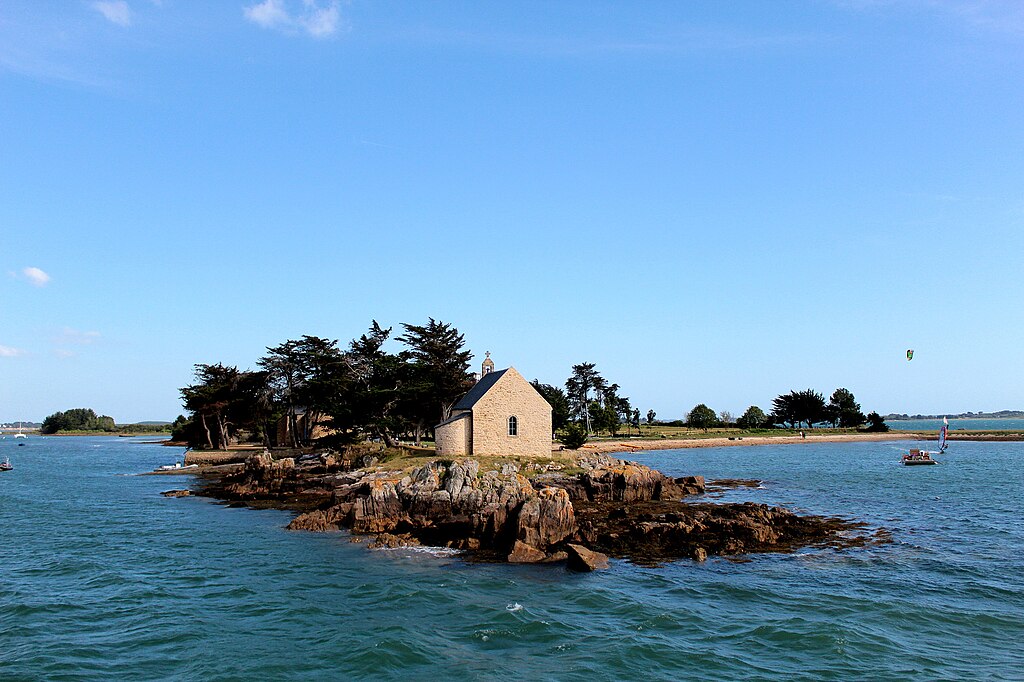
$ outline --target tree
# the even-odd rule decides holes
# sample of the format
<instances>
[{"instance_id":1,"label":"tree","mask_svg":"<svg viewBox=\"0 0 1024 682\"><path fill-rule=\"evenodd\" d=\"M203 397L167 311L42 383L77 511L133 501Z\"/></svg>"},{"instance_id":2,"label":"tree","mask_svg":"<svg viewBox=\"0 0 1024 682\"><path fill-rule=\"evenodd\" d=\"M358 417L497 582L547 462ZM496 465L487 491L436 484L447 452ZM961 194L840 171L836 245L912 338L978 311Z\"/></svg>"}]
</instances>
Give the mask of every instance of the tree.
<instances>
[{"instance_id":1,"label":"tree","mask_svg":"<svg viewBox=\"0 0 1024 682\"><path fill-rule=\"evenodd\" d=\"M606 387L607 383L596 370L594 363L581 363L572 367L572 374L566 382L566 394L569 402L570 414L573 418L584 425L588 435L593 433L593 427L591 411L591 391L600 392Z\"/></svg>"},{"instance_id":2,"label":"tree","mask_svg":"<svg viewBox=\"0 0 1024 682\"><path fill-rule=\"evenodd\" d=\"M588 409L591 419L592 426L595 431L606 431L613 436L617 434L622 423L629 424L632 409L629 399L618 395L619 384L605 384L599 391L596 399L592 401Z\"/></svg>"},{"instance_id":3,"label":"tree","mask_svg":"<svg viewBox=\"0 0 1024 682\"><path fill-rule=\"evenodd\" d=\"M588 435L584 426L578 423L569 423L566 426L560 439L564 446L570 449L574 450L578 449L587 442Z\"/></svg>"},{"instance_id":4,"label":"tree","mask_svg":"<svg viewBox=\"0 0 1024 682\"><path fill-rule=\"evenodd\" d=\"M756 429L762 427L767 423L768 419L762 410L756 406L750 406L737 421L737 426L743 429Z\"/></svg>"},{"instance_id":5,"label":"tree","mask_svg":"<svg viewBox=\"0 0 1024 682\"><path fill-rule=\"evenodd\" d=\"M391 328L383 329L374 319L368 332L353 340L344 356L344 363L347 368L347 378L344 390L335 402L330 417L339 437L348 440L356 438L360 432L379 438L389 447L397 446L397 435L406 429L409 420L401 413L406 395L403 391L411 382L410 370L413 366L410 353L406 351L395 354L388 353L381 348L390 336Z\"/></svg>"},{"instance_id":6,"label":"tree","mask_svg":"<svg viewBox=\"0 0 1024 682\"><path fill-rule=\"evenodd\" d=\"M889 432L889 426L885 422L883 417L873 410L866 417L868 424L866 431L873 432Z\"/></svg>"},{"instance_id":7,"label":"tree","mask_svg":"<svg viewBox=\"0 0 1024 682\"><path fill-rule=\"evenodd\" d=\"M710 428L717 425L718 420L713 410L704 404L698 404L691 410L687 416L687 423L690 428L702 428L705 432Z\"/></svg>"},{"instance_id":8,"label":"tree","mask_svg":"<svg viewBox=\"0 0 1024 682\"><path fill-rule=\"evenodd\" d=\"M453 406L473 385L473 377L469 370L472 354L466 349L464 336L454 326L429 318L426 325L403 324L406 333L396 339L409 347L409 357L416 367L421 401L434 409L439 423L450 418Z\"/></svg>"},{"instance_id":9,"label":"tree","mask_svg":"<svg viewBox=\"0 0 1024 682\"><path fill-rule=\"evenodd\" d=\"M336 341L304 334L299 340L289 340L277 346L267 348L267 354L257 362L266 372L267 384L276 403L282 405L287 418L292 447L307 446L311 444L313 430L329 411L333 410L348 378L342 355ZM301 429L298 417L300 413L304 414Z\"/></svg>"},{"instance_id":10,"label":"tree","mask_svg":"<svg viewBox=\"0 0 1024 682\"><path fill-rule=\"evenodd\" d=\"M40 428L40 433L45 435L57 433L61 431L93 431L114 432L116 428L113 418L103 415L99 416L90 408L74 408L63 412L57 412L45 418Z\"/></svg>"},{"instance_id":11,"label":"tree","mask_svg":"<svg viewBox=\"0 0 1024 682\"><path fill-rule=\"evenodd\" d=\"M648 426L653 425L656 416L656 412L652 409L647 412L646 419Z\"/></svg>"},{"instance_id":12,"label":"tree","mask_svg":"<svg viewBox=\"0 0 1024 682\"><path fill-rule=\"evenodd\" d=\"M852 392L844 388L837 388L830 398L828 409L834 425L846 428L857 427L865 423L866 419Z\"/></svg>"},{"instance_id":13,"label":"tree","mask_svg":"<svg viewBox=\"0 0 1024 682\"><path fill-rule=\"evenodd\" d=\"M211 450L215 448L225 450L230 442L230 416L236 407L232 404L240 398L239 387L241 374L237 368L219 363L214 365L206 364L195 364L195 375L197 383L180 389L185 408L199 418L201 442L197 444ZM214 431L211 433L211 420Z\"/></svg>"},{"instance_id":14,"label":"tree","mask_svg":"<svg viewBox=\"0 0 1024 682\"><path fill-rule=\"evenodd\" d=\"M829 417L823 395L811 389L807 389L803 391L792 391L788 394L778 396L773 402L773 410L772 417L777 423L790 424L794 428L806 421L808 429L812 427L814 423L821 422Z\"/></svg>"},{"instance_id":15,"label":"tree","mask_svg":"<svg viewBox=\"0 0 1024 682\"><path fill-rule=\"evenodd\" d=\"M561 388L541 383L535 379L531 384L552 407L552 428L553 432L563 429L569 421L570 413L569 402L565 393Z\"/></svg>"},{"instance_id":16,"label":"tree","mask_svg":"<svg viewBox=\"0 0 1024 682\"><path fill-rule=\"evenodd\" d=\"M733 421L733 417L732 413L726 410L724 410L719 413L719 417L721 422L724 426L729 426Z\"/></svg>"},{"instance_id":17,"label":"tree","mask_svg":"<svg viewBox=\"0 0 1024 682\"><path fill-rule=\"evenodd\" d=\"M638 430L638 435L640 432L640 422L641 418L639 409L634 409L632 415L632 426Z\"/></svg>"}]
</instances>

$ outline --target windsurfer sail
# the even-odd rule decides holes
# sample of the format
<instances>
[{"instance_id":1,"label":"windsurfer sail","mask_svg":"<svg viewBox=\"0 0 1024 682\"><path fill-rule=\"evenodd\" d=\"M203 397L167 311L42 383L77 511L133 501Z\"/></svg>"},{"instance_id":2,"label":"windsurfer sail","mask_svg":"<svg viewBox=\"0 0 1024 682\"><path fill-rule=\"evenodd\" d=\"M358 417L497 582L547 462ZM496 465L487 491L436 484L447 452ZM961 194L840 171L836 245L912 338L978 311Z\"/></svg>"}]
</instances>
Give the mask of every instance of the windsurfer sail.
<instances>
[{"instance_id":1,"label":"windsurfer sail","mask_svg":"<svg viewBox=\"0 0 1024 682\"><path fill-rule=\"evenodd\" d=\"M943 426L940 428L938 440L939 451L940 453L944 452L947 447L947 438L948 424L948 420L944 415L943 420Z\"/></svg>"}]
</instances>

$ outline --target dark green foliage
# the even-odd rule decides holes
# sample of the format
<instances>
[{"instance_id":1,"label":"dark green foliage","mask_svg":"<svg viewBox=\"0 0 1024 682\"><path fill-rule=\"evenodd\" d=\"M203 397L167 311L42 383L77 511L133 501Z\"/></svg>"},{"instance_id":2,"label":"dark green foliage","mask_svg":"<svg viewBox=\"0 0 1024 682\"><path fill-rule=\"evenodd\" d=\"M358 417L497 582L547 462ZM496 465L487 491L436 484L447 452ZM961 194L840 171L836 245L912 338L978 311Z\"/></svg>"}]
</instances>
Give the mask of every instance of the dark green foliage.
<instances>
[{"instance_id":1,"label":"dark green foliage","mask_svg":"<svg viewBox=\"0 0 1024 682\"><path fill-rule=\"evenodd\" d=\"M646 415L646 419L648 426L653 425L656 417L656 412L651 408Z\"/></svg>"},{"instance_id":2,"label":"dark green foliage","mask_svg":"<svg viewBox=\"0 0 1024 682\"><path fill-rule=\"evenodd\" d=\"M889 428L887 424L885 424L884 418L876 412L872 411L867 415L866 419L868 423L868 427L865 430L869 432L888 432Z\"/></svg>"},{"instance_id":3,"label":"dark green foliage","mask_svg":"<svg viewBox=\"0 0 1024 682\"><path fill-rule=\"evenodd\" d=\"M211 449L226 449L230 442L230 429L231 417L239 411L238 404L242 399L240 390L242 373L235 367L230 367L219 363L214 365L204 364L195 364L195 376L197 383L180 389L184 406L195 415L197 423L196 438L195 442L190 440L190 446Z\"/></svg>"},{"instance_id":4,"label":"dark green foliage","mask_svg":"<svg viewBox=\"0 0 1024 682\"><path fill-rule=\"evenodd\" d=\"M591 414L592 401L591 392L599 393L606 388L607 383L596 370L594 363L581 363L572 367L572 374L566 382L566 393L569 404L571 418L583 424L588 434L592 433L595 427L594 421L595 415ZM601 421L605 418L598 415L597 419Z\"/></svg>"},{"instance_id":5,"label":"dark green foliage","mask_svg":"<svg viewBox=\"0 0 1024 682\"><path fill-rule=\"evenodd\" d=\"M687 425L691 428L699 428L706 431L710 428L718 425L718 418L713 410L704 404L697 404L690 412L687 417Z\"/></svg>"},{"instance_id":6,"label":"dark green foliage","mask_svg":"<svg viewBox=\"0 0 1024 682\"><path fill-rule=\"evenodd\" d=\"M761 428L768 422L768 418L760 408L756 406L750 406L737 420L736 425L742 429L757 429Z\"/></svg>"},{"instance_id":7,"label":"dark green foliage","mask_svg":"<svg viewBox=\"0 0 1024 682\"><path fill-rule=\"evenodd\" d=\"M61 412L57 412L44 419L40 428L40 434L52 434L69 431L90 431L113 432L117 430L113 418L106 416L98 416L91 408L76 408Z\"/></svg>"},{"instance_id":8,"label":"dark green foliage","mask_svg":"<svg viewBox=\"0 0 1024 682\"><path fill-rule=\"evenodd\" d=\"M826 421L830 416L826 407L823 395L809 388L803 391L792 391L788 394L778 396L773 402L773 409L772 418L776 423L792 425L793 429L806 422L808 429L815 423Z\"/></svg>"},{"instance_id":9,"label":"dark green foliage","mask_svg":"<svg viewBox=\"0 0 1024 682\"><path fill-rule=\"evenodd\" d=\"M183 415L179 415L171 425L171 441L188 442L191 446L196 440L193 432L194 424L192 419L188 418Z\"/></svg>"},{"instance_id":10,"label":"dark green foliage","mask_svg":"<svg viewBox=\"0 0 1024 682\"><path fill-rule=\"evenodd\" d=\"M175 423L174 431L196 447L223 448L242 437L261 438L265 445L309 446L319 438L328 438L319 428L329 428L332 444L351 443L368 437L381 440L390 447L396 445L398 436L412 432L418 440L473 384L468 370L471 354L463 349L464 337L449 324L430 319L426 325L403 325L407 333L398 339L410 348L393 354L384 348L392 332L373 321L368 331L342 349L336 341L308 335L268 348L265 356L258 361L260 371L251 372L221 365L196 365L196 383L180 390L190 417ZM279 425L284 426L285 442L277 443Z\"/></svg>"},{"instance_id":11,"label":"dark green foliage","mask_svg":"<svg viewBox=\"0 0 1024 682\"><path fill-rule=\"evenodd\" d=\"M409 347L409 357L414 365L416 389L420 394L417 402L428 406L434 409L433 419L439 422L450 418L453 405L473 386L474 380L469 370L472 354L466 349L464 336L454 326L429 318L426 325L403 324L406 333L396 339Z\"/></svg>"},{"instance_id":12,"label":"dark green foliage","mask_svg":"<svg viewBox=\"0 0 1024 682\"><path fill-rule=\"evenodd\" d=\"M559 439L566 448L574 450L578 449L588 441L588 435L585 428L582 424L573 422L568 424L564 429L562 435Z\"/></svg>"},{"instance_id":13,"label":"dark green foliage","mask_svg":"<svg viewBox=\"0 0 1024 682\"><path fill-rule=\"evenodd\" d=\"M264 386L260 387L256 381L249 388L250 409L255 409L258 414L253 416L260 421L266 421L273 412L272 404L279 405L288 421L288 431L293 447L311 445L314 428L332 408L346 379L343 364L343 358L336 341L305 335L298 340L290 340L275 347L269 347L267 355L258 362L264 373Z\"/></svg>"},{"instance_id":14,"label":"dark green foliage","mask_svg":"<svg viewBox=\"0 0 1024 682\"><path fill-rule=\"evenodd\" d=\"M865 423L866 419L852 392L844 388L837 388L831 396L828 407L828 413L833 424L846 428L857 427Z\"/></svg>"}]
</instances>

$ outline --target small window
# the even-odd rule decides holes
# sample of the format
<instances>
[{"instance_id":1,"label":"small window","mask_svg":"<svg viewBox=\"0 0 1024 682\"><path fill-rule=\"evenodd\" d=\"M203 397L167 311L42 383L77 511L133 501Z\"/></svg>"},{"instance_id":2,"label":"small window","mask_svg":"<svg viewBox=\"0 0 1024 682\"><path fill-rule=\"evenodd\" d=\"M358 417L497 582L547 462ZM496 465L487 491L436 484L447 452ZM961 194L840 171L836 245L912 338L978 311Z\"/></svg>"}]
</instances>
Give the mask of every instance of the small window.
<instances>
[{"instance_id":1,"label":"small window","mask_svg":"<svg viewBox=\"0 0 1024 682\"><path fill-rule=\"evenodd\" d=\"M510 416L508 419L508 435L513 437L518 435L518 421L516 416Z\"/></svg>"}]
</instances>

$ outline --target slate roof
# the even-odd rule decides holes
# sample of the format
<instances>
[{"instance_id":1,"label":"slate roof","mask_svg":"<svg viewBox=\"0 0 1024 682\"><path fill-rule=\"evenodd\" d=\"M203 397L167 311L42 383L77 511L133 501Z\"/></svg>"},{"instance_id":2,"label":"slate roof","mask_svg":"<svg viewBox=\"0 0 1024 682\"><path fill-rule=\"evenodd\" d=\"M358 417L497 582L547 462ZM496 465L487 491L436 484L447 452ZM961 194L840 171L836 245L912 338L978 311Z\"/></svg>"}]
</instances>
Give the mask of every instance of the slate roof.
<instances>
[{"instance_id":1,"label":"slate roof","mask_svg":"<svg viewBox=\"0 0 1024 682\"><path fill-rule=\"evenodd\" d=\"M467 394L461 398L457 404L453 407L453 411L458 410L471 410L473 407L483 396L504 374L508 370L494 371L485 374Z\"/></svg>"},{"instance_id":2,"label":"slate roof","mask_svg":"<svg viewBox=\"0 0 1024 682\"><path fill-rule=\"evenodd\" d=\"M461 412L453 415L448 419L444 421L439 424L437 424L435 428L449 424L454 422L460 419L466 418L470 416L470 412Z\"/></svg>"}]
</instances>

